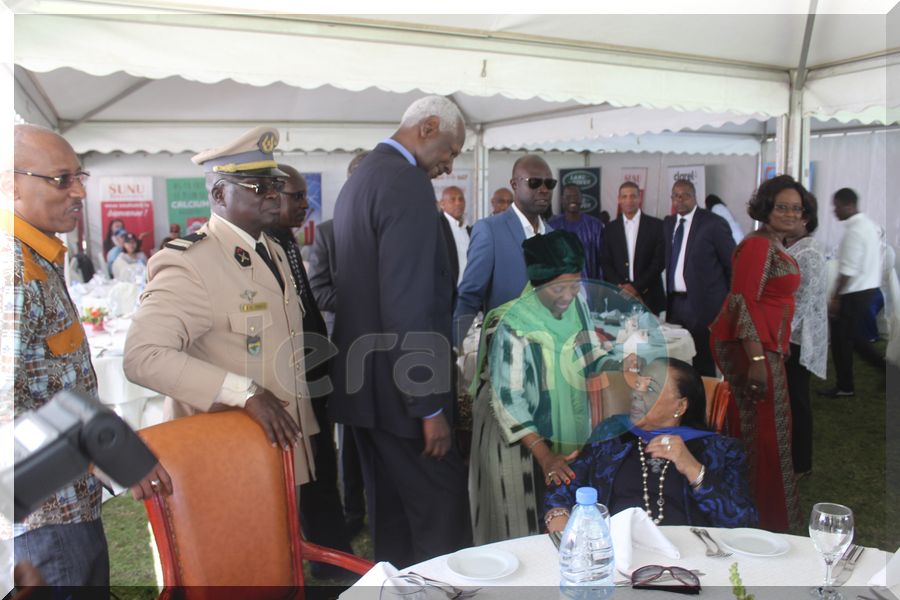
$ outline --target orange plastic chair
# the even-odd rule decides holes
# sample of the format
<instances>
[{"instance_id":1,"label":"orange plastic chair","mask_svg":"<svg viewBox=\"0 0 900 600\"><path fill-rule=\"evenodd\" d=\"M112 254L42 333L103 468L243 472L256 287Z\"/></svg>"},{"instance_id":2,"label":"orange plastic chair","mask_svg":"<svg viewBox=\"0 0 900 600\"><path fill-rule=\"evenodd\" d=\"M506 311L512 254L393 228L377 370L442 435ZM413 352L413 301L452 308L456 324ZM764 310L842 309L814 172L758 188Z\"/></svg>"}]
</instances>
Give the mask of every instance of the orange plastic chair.
<instances>
[{"instance_id":1,"label":"orange plastic chair","mask_svg":"<svg viewBox=\"0 0 900 600\"><path fill-rule=\"evenodd\" d=\"M145 503L159 553L165 587L160 598L239 598L268 599L302 598L304 583L302 560L312 560L339 566L361 575L374 566L370 561L304 541L300 534L292 452L273 448L259 425L243 411L234 410L186 417L142 430L138 433L170 473L174 490L171 496L155 496Z\"/></svg>"},{"instance_id":2,"label":"orange plastic chair","mask_svg":"<svg viewBox=\"0 0 900 600\"><path fill-rule=\"evenodd\" d=\"M707 425L718 433L722 433L725 427L726 417L729 409L729 405L733 402L733 396L729 385L726 381L716 378L704 376L702 378L706 394L706 415Z\"/></svg>"}]
</instances>

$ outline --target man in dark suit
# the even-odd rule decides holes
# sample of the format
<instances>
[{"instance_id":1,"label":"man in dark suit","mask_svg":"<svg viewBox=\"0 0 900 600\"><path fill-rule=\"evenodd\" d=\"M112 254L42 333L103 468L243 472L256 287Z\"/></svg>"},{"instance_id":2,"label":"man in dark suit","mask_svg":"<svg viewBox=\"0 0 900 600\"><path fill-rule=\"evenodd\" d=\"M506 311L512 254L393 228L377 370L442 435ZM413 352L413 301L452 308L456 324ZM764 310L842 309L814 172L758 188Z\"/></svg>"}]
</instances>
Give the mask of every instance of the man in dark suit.
<instances>
[{"instance_id":1,"label":"man in dark suit","mask_svg":"<svg viewBox=\"0 0 900 600\"><path fill-rule=\"evenodd\" d=\"M662 274L665 264L665 255L662 220L642 213L640 206L640 190L634 182L625 182L620 186L617 199L621 215L605 227L600 261L604 280L619 287L623 291L641 301L657 316L665 308L666 301L662 283Z\"/></svg>"},{"instance_id":2,"label":"man in dark suit","mask_svg":"<svg viewBox=\"0 0 900 600\"><path fill-rule=\"evenodd\" d=\"M505 212L477 221L473 228L468 254L468 262L459 289L459 294L454 313L454 339L458 346L462 343L476 315L480 312L486 313L496 307L519 296L528 282L522 243L526 239L552 230L540 216L550 208L552 192L557 182L552 176L552 172L544 159L536 155L524 155L514 163L511 184L514 191L514 203Z\"/></svg>"},{"instance_id":3,"label":"man in dark suit","mask_svg":"<svg viewBox=\"0 0 900 600\"><path fill-rule=\"evenodd\" d=\"M466 265L470 234L470 228L466 227L464 220L466 202L463 190L457 186L449 186L442 191L439 207L443 218L441 224L451 266L451 272L455 284L458 285Z\"/></svg>"},{"instance_id":4,"label":"man in dark suit","mask_svg":"<svg viewBox=\"0 0 900 600\"><path fill-rule=\"evenodd\" d=\"M718 215L697 207L694 184L687 180L678 180L673 185L671 198L676 214L664 218L667 282L667 322L683 325L692 335L697 351L692 364L702 376L715 376L716 371L709 345L709 325L716 317L729 290L731 273L731 260L735 245L727 222Z\"/></svg>"},{"instance_id":5,"label":"man in dark suit","mask_svg":"<svg viewBox=\"0 0 900 600\"><path fill-rule=\"evenodd\" d=\"M442 96L428 96L413 103L407 110L396 133L375 148L344 185L335 205L334 224L338 295L334 337L339 352L332 370L334 389L328 409L336 421L353 427L363 465L369 517L373 527L375 559L402 567L471 545L472 537L467 494L467 471L452 434L456 401L452 375L454 366L450 341L454 285L430 179L449 172L465 141L465 124L457 106Z\"/></svg>"}]
</instances>

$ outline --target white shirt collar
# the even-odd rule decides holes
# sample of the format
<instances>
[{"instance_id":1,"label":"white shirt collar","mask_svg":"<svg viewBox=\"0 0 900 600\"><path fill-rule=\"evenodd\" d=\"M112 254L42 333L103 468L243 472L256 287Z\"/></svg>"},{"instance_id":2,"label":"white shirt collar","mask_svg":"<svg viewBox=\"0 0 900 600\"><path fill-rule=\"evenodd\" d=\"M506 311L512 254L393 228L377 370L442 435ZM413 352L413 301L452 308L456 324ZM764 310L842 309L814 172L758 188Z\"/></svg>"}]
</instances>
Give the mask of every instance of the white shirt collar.
<instances>
[{"instance_id":1,"label":"white shirt collar","mask_svg":"<svg viewBox=\"0 0 900 600\"><path fill-rule=\"evenodd\" d=\"M689 226L692 221L693 216L695 215L699 205L695 205L694 209L685 215L681 215L676 212L675 214L676 224L681 218L685 218L685 226Z\"/></svg>"},{"instance_id":2,"label":"white shirt collar","mask_svg":"<svg viewBox=\"0 0 900 600\"><path fill-rule=\"evenodd\" d=\"M233 230L251 249L255 249L256 244L260 242L264 242L264 236L261 232L259 239L254 240L248 233L239 227L214 212L210 218L219 220Z\"/></svg>"},{"instance_id":3,"label":"white shirt collar","mask_svg":"<svg viewBox=\"0 0 900 600\"><path fill-rule=\"evenodd\" d=\"M633 218L630 219L625 216L624 213L622 215L623 221L626 225L631 224L639 224L642 212L641 213L641 209L638 209Z\"/></svg>"},{"instance_id":4,"label":"white shirt collar","mask_svg":"<svg viewBox=\"0 0 900 600\"><path fill-rule=\"evenodd\" d=\"M536 232L527 217L518 209L514 201L511 206L521 223L524 231L526 239L530 238L537 234L541 234L542 235L546 233L546 229L544 221L539 216L539 226Z\"/></svg>"},{"instance_id":5,"label":"white shirt collar","mask_svg":"<svg viewBox=\"0 0 900 600\"><path fill-rule=\"evenodd\" d=\"M460 223L457 219L452 216L444 211L441 211L444 216L448 221L451 225L457 228L463 228L466 226Z\"/></svg>"}]
</instances>

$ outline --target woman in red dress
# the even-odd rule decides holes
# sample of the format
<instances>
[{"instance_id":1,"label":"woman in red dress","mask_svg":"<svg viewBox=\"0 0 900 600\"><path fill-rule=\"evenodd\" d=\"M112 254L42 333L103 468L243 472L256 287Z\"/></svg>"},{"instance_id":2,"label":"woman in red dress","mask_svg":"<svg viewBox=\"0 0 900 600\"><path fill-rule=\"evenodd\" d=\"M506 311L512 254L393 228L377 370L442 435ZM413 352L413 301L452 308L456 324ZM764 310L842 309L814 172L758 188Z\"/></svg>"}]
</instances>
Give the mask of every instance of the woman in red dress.
<instances>
[{"instance_id":1,"label":"woman in red dress","mask_svg":"<svg viewBox=\"0 0 900 600\"><path fill-rule=\"evenodd\" d=\"M800 282L799 266L782 245L783 238L793 230L795 222L803 218L803 197L810 193L786 174L764 182L748 204L748 215L764 224L758 231L748 235L736 249L733 258L731 289L718 316L711 326L711 347L717 363L732 388L737 405L729 411L729 428L732 435L743 440L747 453L751 490L756 499L762 528L783 532L800 524L800 513L791 450L791 413L786 381L784 361L789 352L790 329L794 308L794 293Z\"/></svg>"}]
</instances>

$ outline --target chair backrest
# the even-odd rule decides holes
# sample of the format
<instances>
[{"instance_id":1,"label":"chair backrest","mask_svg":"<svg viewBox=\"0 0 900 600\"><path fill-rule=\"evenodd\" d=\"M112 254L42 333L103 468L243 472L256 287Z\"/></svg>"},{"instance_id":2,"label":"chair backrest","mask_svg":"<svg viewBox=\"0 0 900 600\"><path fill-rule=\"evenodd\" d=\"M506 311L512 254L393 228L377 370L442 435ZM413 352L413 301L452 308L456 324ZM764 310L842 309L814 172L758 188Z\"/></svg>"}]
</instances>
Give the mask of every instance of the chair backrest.
<instances>
[{"instance_id":1,"label":"chair backrest","mask_svg":"<svg viewBox=\"0 0 900 600\"><path fill-rule=\"evenodd\" d=\"M722 433L724 428L729 405L732 401L732 395L730 387L728 383L721 379L704 376L702 378L706 394L706 417L707 425L718 433Z\"/></svg>"},{"instance_id":2,"label":"chair backrest","mask_svg":"<svg viewBox=\"0 0 900 600\"><path fill-rule=\"evenodd\" d=\"M272 447L260 426L243 411L234 410L186 417L141 430L140 435L170 473L174 490L173 495L147 500L146 505L158 546L165 586L303 586L303 577L293 474L292 454ZM256 598L285 597L285 588L255 587L243 596ZM195 596L204 596L197 588Z\"/></svg>"}]
</instances>

